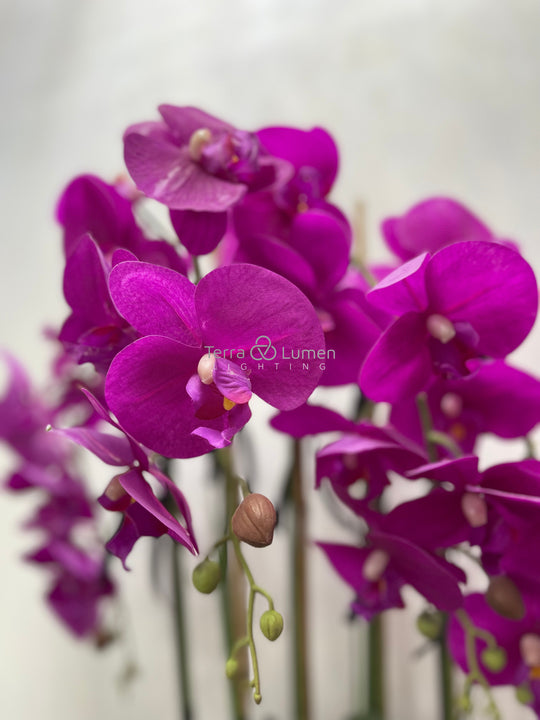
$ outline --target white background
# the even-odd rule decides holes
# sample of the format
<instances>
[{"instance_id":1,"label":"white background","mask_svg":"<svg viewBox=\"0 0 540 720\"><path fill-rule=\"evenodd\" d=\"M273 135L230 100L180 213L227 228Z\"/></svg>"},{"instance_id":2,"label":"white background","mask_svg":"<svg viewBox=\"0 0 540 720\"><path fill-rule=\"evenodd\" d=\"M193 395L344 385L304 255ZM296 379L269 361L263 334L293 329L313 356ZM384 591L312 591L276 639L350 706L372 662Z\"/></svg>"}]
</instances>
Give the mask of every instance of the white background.
<instances>
[{"instance_id":1,"label":"white background","mask_svg":"<svg viewBox=\"0 0 540 720\"><path fill-rule=\"evenodd\" d=\"M322 124L335 135L343 157L336 198L350 213L358 200L365 202L371 258L385 256L377 230L380 219L432 194L449 194L466 202L501 235L518 239L528 259L540 270L540 105L538 87L540 67L540 4L533 0L213 0L0 0L0 342L20 357L38 380L45 380L48 354L39 338L42 327L62 320L60 236L52 218L55 198L71 176L87 170L112 178L122 167L121 131L130 123L154 117L157 103L196 104L247 130L278 123L307 127ZM140 543L132 558L132 573L119 575L129 617L128 644L101 655L73 642L46 610L39 597L45 590L45 574L20 562L19 556L36 542L19 530L33 503L3 494L0 500L0 717L10 720L174 719L176 715L172 638L166 599L150 586L150 543ZM311 577L313 678L316 720L344 720L358 693L358 634L345 625L348 592L314 553ZM420 644L413 636L411 616L394 612L388 630L399 639L391 642L389 692L390 720L433 720L436 678L429 658L413 662L410 652ZM190 595L194 671L201 707L197 720L225 719L227 699L221 664L218 614L212 599ZM288 695L287 634L279 645L266 646L263 661L264 703L253 715L259 720L293 718ZM219 510L220 495L204 489L204 464L194 463L182 471L182 485L192 501L202 549L213 541L204 517ZM256 575L287 611L286 547L279 535L275 546L252 557ZM275 434L261 436L257 486L276 498L284 459L282 445ZM315 539L344 537L327 522L314 499L311 533ZM539 331L517 353L521 365L538 372ZM134 652L140 673L129 688L119 691L118 680L128 652ZM531 712L510 710L504 718L530 718ZM255 409L260 419L269 413L258 404ZM490 460L501 450L491 445ZM485 702L479 697L477 718Z\"/></svg>"}]
</instances>

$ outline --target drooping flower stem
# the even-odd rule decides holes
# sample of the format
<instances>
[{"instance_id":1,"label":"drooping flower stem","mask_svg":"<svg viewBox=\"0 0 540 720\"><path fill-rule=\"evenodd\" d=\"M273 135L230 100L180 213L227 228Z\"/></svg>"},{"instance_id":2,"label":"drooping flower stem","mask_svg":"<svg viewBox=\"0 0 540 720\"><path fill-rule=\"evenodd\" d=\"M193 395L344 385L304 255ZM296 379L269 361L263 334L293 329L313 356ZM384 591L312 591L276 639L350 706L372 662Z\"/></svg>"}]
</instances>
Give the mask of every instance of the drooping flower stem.
<instances>
[{"instance_id":1,"label":"drooping flower stem","mask_svg":"<svg viewBox=\"0 0 540 720\"><path fill-rule=\"evenodd\" d=\"M310 716L308 685L307 640L307 618L306 614L307 604L306 551L307 534L305 501L302 484L301 444L296 439L293 443L294 460L292 474L292 492L294 521L293 534L293 560L292 565L293 585L295 672L296 718L300 720L309 720Z\"/></svg>"},{"instance_id":2,"label":"drooping flower stem","mask_svg":"<svg viewBox=\"0 0 540 720\"><path fill-rule=\"evenodd\" d=\"M369 710L368 714L369 720L384 720L385 714L384 691L384 676L383 627L381 614L379 614L369 623L368 645L369 679L368 686L368 706Z\"/></svg>"},{"instance_id":3,"label":"drooping flower stem","mask_svg":"<svg viewBox=\"0 0 540 720\"><path fill-rule=\"evenodd\" d=\"M245 585L242 572L237 559L227 542L221 546L220 553L221 574L224 579L222 586L222 612L227 658L231 657L234 649L238 665L238 670L231 679L230 685L233 716L234 720L244 720L245 716L247 665L247 657L244 646L237 647L238 640L243 637L244 632L245 606ZM231 451L229 447L218 451L218 461L224 474L225 502L225 533L229 530L232 516L238 504L239 498L237 481L233 472Z\"/></svg>"},{"instance_id":4,"label":"drooping flower stem","mask_svg":"<svg viewBox=\"0 0 540 720\"><path fill-rule=\"evenodd\" d=\"M261 692L258 659L253 634L253 625L254 603L257 592L262 595L267 599L270 611L274 610L273 600L270 595L255 583L253 576L241 551L239 539L231 531L231 537L236 557L249 583L249 595L246 626L247 635L245 639L241 640L241 643L248 646L250 654L253 672L253 680L249 682L253 689L253 698L258 705L262 698Z\"/></svg>"}]
</instances>

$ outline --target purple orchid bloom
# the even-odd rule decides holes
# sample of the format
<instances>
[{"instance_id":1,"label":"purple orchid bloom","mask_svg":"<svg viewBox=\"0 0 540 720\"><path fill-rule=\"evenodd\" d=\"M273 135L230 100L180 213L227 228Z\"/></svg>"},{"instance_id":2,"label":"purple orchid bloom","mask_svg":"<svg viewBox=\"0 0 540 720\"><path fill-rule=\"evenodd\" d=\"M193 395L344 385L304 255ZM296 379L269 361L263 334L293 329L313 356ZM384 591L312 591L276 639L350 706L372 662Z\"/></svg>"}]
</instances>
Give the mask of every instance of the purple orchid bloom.
<instances>
[{"instance_id":1,"label":"purple orchid bloom","mask_svg":"<svg viewBox=\"0 0 540 720\"><path fill-rule=\"evenodd\" d=\"M384 332L367 357L360 375L360 387L371 400L397 402L424 389L436 374L450 379L470 374L469 360L485 357L503 358L523 341L534 323L539 302L535 277L531 267L518 253L497 243L471 241L457 243L444 248L432 256L427 253L409 261L389 275L368 293L367 297L375 306L399 316L396 321Z\"/></svg>"},{"instance_id":2,"label":"purple orchid bloom","mask_svg":"<svg viewBox=\"0 0 540 720\"><path fill-rule=\"evenodd\" d=\"M102 626L102 621L100 615L100 606L103 599L109 597L115 593L114 585L102 567L100 572L93 578L82 578L65 571L58 574L52 587L47 595L47 601L54 612L74 634L80 637L86 637L90 635L98 636Z\"/></svg>"},{"instance_id":3,"label":"purple orchid bloom","mask_svg":"<svg viewBox=\"0 0 540 720\"><path fill-rule=\"evenodd\" d=\"M461 571L437 556L416 545L408 539L391 534L378 531L370 533L367 539L368 546L360 548L347 545L336 545L328 543L318 543L340 576L355 590L357 597L351 606L352 611L370 621L375 614L391 607L403 607L400 591L404 584L411 585L430 602L442 610L449 611L457 609L462 603L462 596L457 581L464 581L465 577Z\"/></svg>"},{"instance_id":4,"label":"purple orchid bloom","mask_svg":"<svg viewBox=\"0 0 540 720\"><path fill-rule=\"evenodd\" d=\"M467 538L471 544L479 545L482 551L482 565L489 575L507 575L521 591L525 604L529 611L540 615L540 568L537 563L535 538L540 543L540 534L537 529L540 519L540 462L532 459L493 466L482 472L478 471L478 458L474 455L452 460L446 460L409 471L407 475L414 478L426 477L443 485L455 488L452 492L444 491L452 501L447 503L446 516L429 509L432 519L439 514L441 526L436 533L452 518L454 530L458 535L469 525Z\"/></svg>"},{"instance_id":5,"label":"purple orchid bloom","mask_svg":"<svg viewBox=\"0 0 540 720\"><path fill-rule=\"evenodd\" d=\"M49 407L34 389L26 372L16 359L6 353L1 353L0 358L5 362L9 375L6 393L0 400L0 439L10 446L26 463L40 467L46 467L50 465L64 465L68 458L68 450L65 443L59 438L54 438L45 431L53 416L54 409Z\"/></svg>"},{"instance_id":6,"label":"purple orchid bloom","mask_svg":"<svg viewBox=\"0 0 540 720\"><path fill-rule=\"evenodd\" d=\"M158 108L162 117L161 121L140 123L129 127L124 134L125 162L131 176L141 191L169 207L173 224L177 230L181 241L192 254L203 254L213 249L222 237L226 226L226 212L249 191L254 191L286 182L294 172L288 163L272 156L266 152L255 134L240 130L196 108L162 105Z\"/></svg>"},{"instance_id":7,"label":"purple orchid bloom","mask_svg":"<svg viewBox=\"0 0 540 720\"><path fill-rule=\"evenodd\" d=\"M217 269L207 275L195 286L182 276L167 269L135 262L117 264L110 274L110 291L118 311L143 336L123 350L113 360L106 381L106 397L108 405L128 432L147 447L168 457L192 457L229 444L236 433L250 418L248 402L252 392L278 409L291 409L303 403L316 386L322 372L320 358L325 354L323 334L315 311L304 295L288 281L264 269L248 265L236 265Z\"/></svg>"},{"instance_id":8,"label":"purple orchid bloom","mask_svg":"<svg viewBox=\"0 0 540 720\"><path fill-rule=\"evenodd\" d=\"M81 175L72 180L63 192L57 206L57 219L64 229L64 246L66 258L71 256L83 236L89 234L94 240L105 257L109 260L116 249L122 248L130 251L140 260L171 268L183 274L187 274L187 264L172 245L164 240L151 240L146 238L135 220L131 201L119 192L117 188L92 175Z\"/></svg>"},{"instance_id":9,"label":"purple orchid bloom","mask_svg":"<svg viewBox=\"0 0 540 720\"><path fill-rule=\"evenodd\" d=\"M83 391L98 416L122 434L118 436L104 433L93 427L76 427L54 430L90 451L108 465L115 467L128 467L125 471L112 479L99 501L106 510L123 512L123 520L119 529L106 545L107 550L121 559L127 570L126 560L136 541L143 536L158 537L167 534L195 554L198 550L193 531L189 506L180 490L150 459L147 451L117 423L110 416L106 409L88 391ZM174 501L178 512L185 522L185 526L162 504L145 478L144 473L148 473Z\"/></svg>"},{"instance_id":10,"label":"purple orchid bloom","mask_svg":"<svg viewBox=\"0 0 540 720\"><path fill-rule=\"evenodd\" d=\"M275 201L280 208L293 214L309 208L317 207L327 209L331 206L323 200L328 195L337 175L339 160L336 144L328 132L321 128L316 127L308 131L287 127L269 127L258 131L257 135L263 146L272 156L280 158L292 164L295 174L287 183L277 187L275 194Z\"/></svg>"},{"instance_id":11,"label":"purple orchid bloom","mask_svg":"<svg viewBox=\"0 0 540 720\"><path fill-rule=\"evenodd\" d=\"M424 252L435 252L453 243L464 241L489 241L502 242L515 248L515 244L497 240L493 234L473 213L460 203L448 197L433 197L422 201L412 207L402 217L391 217L384 220L381 225L382 234L388 246L401 260L406 261Z\"/></svg>"},{"instance_id":12,"label":"purple orchid bloom","mask_svg":"<svg viewBox=\"0 0 540 720\"><path fill-rule=\"evenodd\" d=\"M392 471L403 475L408 471L425 463L426 457L423 451L391 428L380 428L363 421L355 427L354 432L349 432L317 452L316 487L319 487L324 479L329 479L333 490L343 503L356 513L364 516L368 511L369 503L381 495L385 487L389 484L388 473ZM358 497L357 491L362 483L362 497Z\"/></svg>"},{"instance_id":13,"label":"purple orchid bloom","mask_svg":"<svg viewBox=\"0 0 540 720\"><path fill-rule=\"evenodd\" d=\"M457 380L434 379L426 391L427 400L434 429L441 431L452 437L465 453L472 453L478 434L491 433L503 438L518 438L527 435L540 421L540 381L529 374L511 366L501 360L491 362L469 361L468 366L473 374ZM415 399L409 398L393 405L390 418L391 423L402 433L416 442L422 443L422 431Z\"/></svg>"},{"instance_id":14,"label":"purple orchid bloom","mask_svg":"<svg viewBox=\"0 0 540 720\"><path fill-rule=\"evenodd\" d=\"M72 312L63 324L58 337L66 350L78 363L92 362L99 371L106 371L114 356L124 347L137 338L137 334L117 312L110 297L108 286L108 278L111 268L99 248L89 234L81 238L67 261L64 276L64 296ZM122 258L136 259L132 255L118 250L113 257L115 261Z\"/></svg>"},{"instance_id":15,"label":"purple orchid bloom","mask_svg":"<svg viewBox=\"0 0 540 720\"><path fill-rule=\"evenodd\" d=\"M100 608L102 598L113 595L115 591L114 585L107 576L103 554L100 558L89 554L67 541L55 538L36 551L26 556L27 561L51 567L56 577L47 596L48 603L59 618L76 636L83 637L98 633L101 627Z\"/></svg>"},{"instance_id":16,"label":"purple orchid bloom","mask_svg":"<svg viewBox=\"0 0 540 720\"><path fill-rule=\"evenodd\" d=\"M56 575L51 588L47 595L47 599L52 609L62 622L78 637L82 637L98 633L101 626L99 611L102 598L114 594L115 590L113 583L107 576L103 558L92 556L66 541L55 539L36 551L27 555L25 559L31 562L51 567Z\"/></svg>"}]
</instances>

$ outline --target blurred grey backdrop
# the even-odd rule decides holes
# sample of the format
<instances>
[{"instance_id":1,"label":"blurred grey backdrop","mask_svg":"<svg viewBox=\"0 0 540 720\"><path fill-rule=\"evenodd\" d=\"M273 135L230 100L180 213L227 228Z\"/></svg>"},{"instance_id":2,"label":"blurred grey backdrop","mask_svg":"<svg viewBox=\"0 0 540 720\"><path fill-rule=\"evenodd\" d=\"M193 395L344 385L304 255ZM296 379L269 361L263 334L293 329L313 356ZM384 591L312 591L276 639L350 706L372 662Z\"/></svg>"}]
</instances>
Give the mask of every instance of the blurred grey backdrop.
<instances>
[{"instance_id":1,"label":"blurred grey backdrop","mask_svg":"<svg viewBox=\"0 0 540 720\"><path fill-rule=\"evenodd\" d=\"M534 0L198 0L0 0L0 219L0 343L20 357L37 380L44 381L50 353L41 341L42 328L62 320L60 236L52 218L56 196L72 175L88 170L112 179L122 168L122 130L130 123L154 117L157 103L196 104L247 130L276 123L306 127L321 125L333 132L341 151L341 170L334 197L350 213L358 201L364 202L371 259L386 257L378 232L379 220L431 194L449 194L467 203L497 232L520 242L527 258L540 270L540 42L540 4ZM1 494L0 499L0 716L9 720L117 720L175 719L174 654L166 594L149 586L150 544L141 543L133 555L131 574L118 573L125 591L128 643L101 655L74 643L44 608L45 574L21 563L19 557L34 544L19 528L34 502ZM345 624L349 593L314 551L311 570L313 685L316 703L315 720L344 720L362 690L358 683L360 631ZM420 644L413 631L414 615L394 612L387 622L390 643L388 688L391 720L433 720L436 677L430 656L413 662L411 652ZM219 649L220 633L216 604L190 594L195 683L201 697L201 720L226 718L227 697ZM253 713L258 720L292 719L285 640L263 651L264 704ZM205 463L193 462L182 474L183 486L193 503L203 550L213 541L204 518L220 498L202 484ZM279 535L275 546L254 558L256 575L287 609L286 547ZM283 464L283 442L275 435L259 430L258 487L275 494ZM312 498L311 536L320 539L345 537ZM540 338L537 329L517 355L521 365L538 372ZM132 686L121 689L117 680L128 657L134 657L140 671ZM528 711L505 710L504 719L532 718ZM269 410L256 406L259 428ZM105 480L96 466L96 491ZM483 698L479 696L476 717L482 717ZM335 395L336 402L347 402L346 391ZM502 449L488 445L491 460Z\"/></svg>"}]
</instances>

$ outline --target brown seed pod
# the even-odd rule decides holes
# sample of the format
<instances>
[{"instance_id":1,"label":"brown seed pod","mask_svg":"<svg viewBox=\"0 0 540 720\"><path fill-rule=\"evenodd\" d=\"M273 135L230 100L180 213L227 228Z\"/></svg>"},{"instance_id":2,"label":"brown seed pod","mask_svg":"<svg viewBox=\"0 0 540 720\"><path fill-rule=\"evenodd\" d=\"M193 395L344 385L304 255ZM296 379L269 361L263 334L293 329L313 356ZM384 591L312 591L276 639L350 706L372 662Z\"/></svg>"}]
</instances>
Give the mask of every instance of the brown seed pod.
<instances>
[{"instance_id":1,"label":"brown seed pod","mask_svg":"<svg viewBox=\"0 0 540 720\"><path fill-rule=\"evenodd\" d=\"M253 493L246 496L234 513L231 523L234 534L242 541L255 547L265 547L271 544L273 539L273 533L277 520L276 511L271 501L263 495L258 493Z\"/></svg>"},{"instance_id":2,"label":"brown seed pod","mask_svg":"<svg viewBox=\"0 0 540 720\"><path fill-rule=\"evenodd\" d=\"M517 621L523 619L525 615L525 605L521 594L515 583L508 576L500 575L492 578L485 596L487 604L500 615L508 619Z\"/></svg>"}]
</instances>

